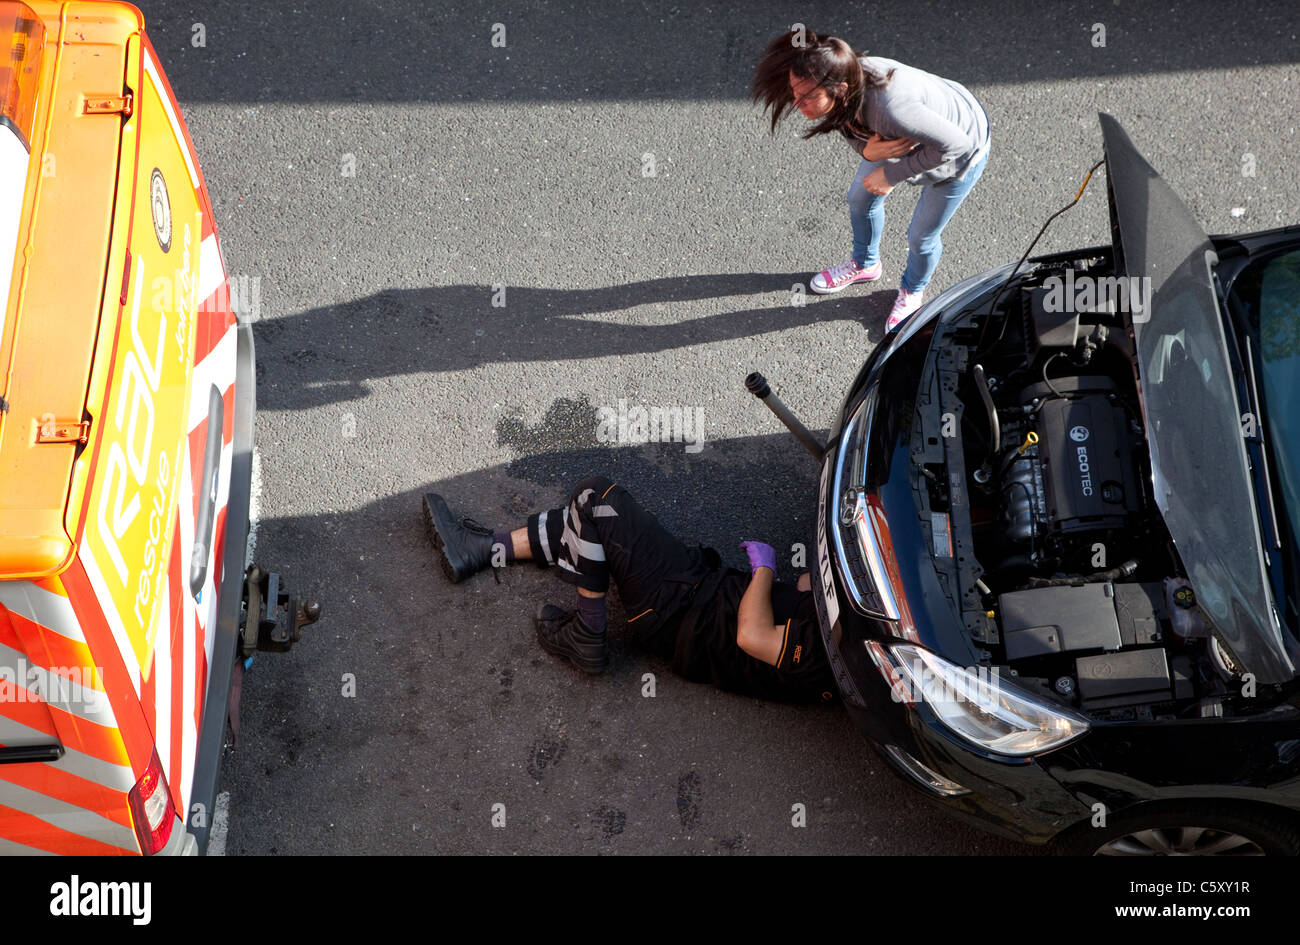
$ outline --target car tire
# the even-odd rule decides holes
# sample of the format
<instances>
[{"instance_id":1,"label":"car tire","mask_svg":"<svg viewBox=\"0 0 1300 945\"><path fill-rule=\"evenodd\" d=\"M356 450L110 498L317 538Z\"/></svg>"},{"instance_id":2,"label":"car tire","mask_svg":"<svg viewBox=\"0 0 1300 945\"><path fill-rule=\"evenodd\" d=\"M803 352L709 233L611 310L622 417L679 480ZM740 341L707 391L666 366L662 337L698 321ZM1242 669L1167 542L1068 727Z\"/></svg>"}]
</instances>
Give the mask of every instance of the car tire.
<instances>
[{"instance_id":1,"label":"car tire","mask_svg":"<svg viewBox=\"0 0 1300 945\"><path fill-rule=\"evenodd\" d=\"M1145 808L1112 816L1106 827L1093 827L1089 820L1073 827L1054 842L1058 853L1076 856L1107 855L1283 855L1294 856L1300 854L1300 828L1295 820L1259 808L1209 803L1181 803Z\"/></svg>"}]
</instances>

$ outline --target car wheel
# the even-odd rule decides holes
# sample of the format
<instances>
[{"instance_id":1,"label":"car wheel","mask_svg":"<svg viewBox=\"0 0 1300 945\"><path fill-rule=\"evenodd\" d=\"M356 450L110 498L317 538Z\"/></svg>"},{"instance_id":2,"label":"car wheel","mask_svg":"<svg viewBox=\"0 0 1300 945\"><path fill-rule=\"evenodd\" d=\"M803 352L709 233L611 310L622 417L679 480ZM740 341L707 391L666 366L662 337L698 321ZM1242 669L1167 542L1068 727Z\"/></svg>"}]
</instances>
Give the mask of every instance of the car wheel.
<instances>
[{"instance_id":1,"label":"car wheel","mask_svg":"<svg viewBox=\"0 0 1300 945\"><path fill-rule=\"evenodd\" d=\"M1066 855L1157 856L1225 856L1300 855L1300 831L1295 822L1278 815L1246 808L1199 804L1171 806L1113 816L1106 827L1094 827L1087 821L1070 830L1056 842L1058 851Z\"/></svg>"}]
</instances>

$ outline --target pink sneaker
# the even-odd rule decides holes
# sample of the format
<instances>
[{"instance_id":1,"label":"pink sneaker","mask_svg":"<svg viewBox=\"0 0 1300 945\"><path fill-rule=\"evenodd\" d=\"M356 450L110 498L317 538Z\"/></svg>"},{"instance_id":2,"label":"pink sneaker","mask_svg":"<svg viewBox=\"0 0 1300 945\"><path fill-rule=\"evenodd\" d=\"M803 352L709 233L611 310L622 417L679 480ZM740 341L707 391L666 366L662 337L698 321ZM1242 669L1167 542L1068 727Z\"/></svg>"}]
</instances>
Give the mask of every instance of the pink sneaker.
<instances>
[{"instance_id":1,"label":"pink sneaker","mask_svg":"<svg viewBox=\"0 0 1300 945\"><path fill-rule=\"evenodd\" d=\"M900 287L886 325L887 333L895 330L921 306L924 292L908 292Z\"/></svg>"},{"instance_id":2,"label":"pink sneaker","mask_svg":"<svg viewBox=\"0 0 1300 945\"><path fill-rule=\"evenodd\" d=\"M857 282L878 280L883 272L883 263L879 262L867 268L861 268L851 259L841 264L823 271L813 277L810 282L811 291L820 294L828 294L837 292Z\"/></svg>"}]
</instances>

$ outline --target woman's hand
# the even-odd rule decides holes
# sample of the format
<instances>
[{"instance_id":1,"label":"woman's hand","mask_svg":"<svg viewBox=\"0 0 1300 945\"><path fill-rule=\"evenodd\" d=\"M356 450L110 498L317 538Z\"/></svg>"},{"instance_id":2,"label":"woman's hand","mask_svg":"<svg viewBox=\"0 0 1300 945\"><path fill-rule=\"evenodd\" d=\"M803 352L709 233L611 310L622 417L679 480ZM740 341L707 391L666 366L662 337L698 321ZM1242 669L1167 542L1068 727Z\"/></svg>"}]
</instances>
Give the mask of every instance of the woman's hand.
<instances>
[{"instance_id":1,"label":"woman's hand","mask_svg":"<svg viewBox=\"0 0 1300 945\"><path fill-rule=\"evenodd\" d=\"M917 142L906 138L884 139L877 134L873 133L864 147L862 153L863 157L870 161L880 161L900 157L908 153L916 146Z\"/></svg>"},{"instance_id":2,"label":"woman's hand","mask_svg":"<svg viewBox=\"0 0 1300 945\"><path fill-rule=\"evenodd\" d=\"M810 572L805 571L799 575L796 585L796 590L803 592L811 591L811 579Z\"/></svg>"},{"instance_id":3,"label":"woman's hand","mask_svg":"<svg viewBox=\"0 0 1300 945\"><path fill-rule=\"evenodd\" d=\"M875 170L863 180L863 185L869 192L883 197L892 191L893 185L889 184L885 176L883 167Z\"/></svg>"}]
</instances>

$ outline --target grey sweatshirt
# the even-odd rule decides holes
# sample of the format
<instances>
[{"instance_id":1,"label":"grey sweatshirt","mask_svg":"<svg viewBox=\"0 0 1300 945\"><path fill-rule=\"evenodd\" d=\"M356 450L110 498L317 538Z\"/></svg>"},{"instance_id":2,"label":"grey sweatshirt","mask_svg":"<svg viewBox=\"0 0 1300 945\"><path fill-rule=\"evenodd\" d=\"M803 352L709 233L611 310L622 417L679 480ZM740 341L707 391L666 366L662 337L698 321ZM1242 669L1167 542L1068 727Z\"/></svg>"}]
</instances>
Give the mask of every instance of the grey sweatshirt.
<instances>
[{"instance_id":1,"label":"grey sweatshirt","mask_svg":"<svg viewBox=\"0 0 1300 945\"><path fill-rule=\"evenodd\" d=\"M896 70L885 89L865 90L858 120L885 139L904 137L919 142L920 146L901 158L889 161L884 166L884 175L891 186L903 180L913 184L931 183L963 178L967 170L988 152L991 140L987 115L978 101L963 85L890 59L874 57L859 57L863 66L880 75ZM859 157L867 141L843 131L844 135Z\"/></svg>"}]
</instances>

